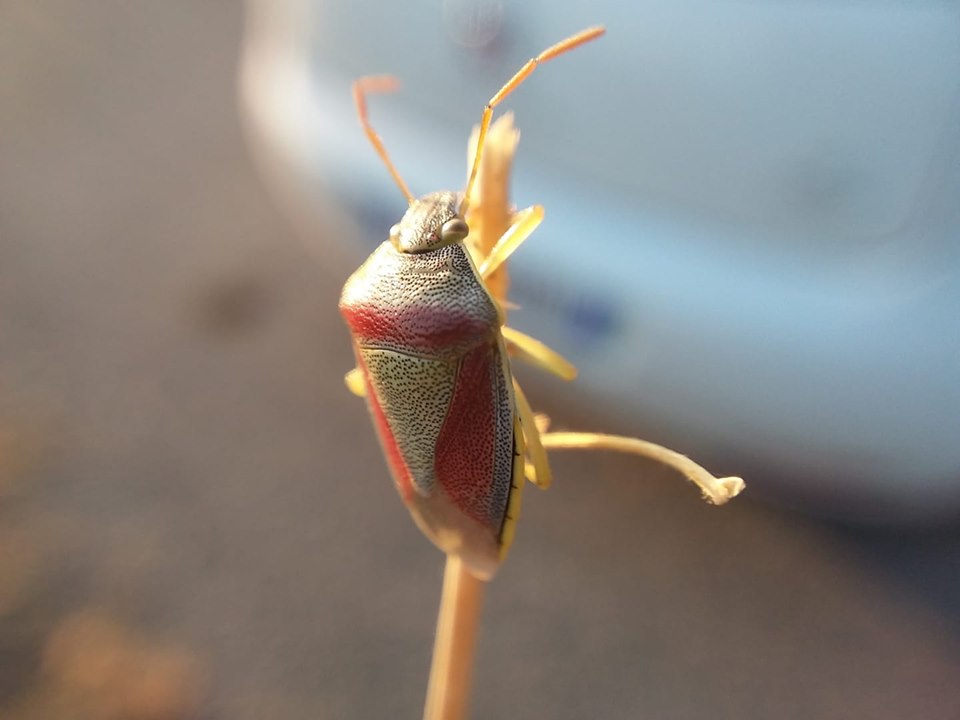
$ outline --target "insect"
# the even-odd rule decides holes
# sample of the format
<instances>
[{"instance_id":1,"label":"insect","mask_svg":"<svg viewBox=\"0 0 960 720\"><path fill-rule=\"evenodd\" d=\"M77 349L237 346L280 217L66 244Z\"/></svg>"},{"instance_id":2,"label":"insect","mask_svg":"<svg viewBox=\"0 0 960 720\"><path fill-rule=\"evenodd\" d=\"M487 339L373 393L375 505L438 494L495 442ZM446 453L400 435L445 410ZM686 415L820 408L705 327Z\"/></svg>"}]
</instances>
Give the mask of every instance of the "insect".
<instances>
[{"instance_id":1,"label":"insect","mask_svg":"<svg viewBox=\"0 0 960 720\"><path fill-rule=\"evenodd\" d=\"M483 283L542 220L543 208L535 207L519 212L514 223L478 267L462 243L470 232L465 220L493 111L536 67L605 33L596 26L565 39L531 59L492 97L483 110L473 162L464 193L435 192L416 199L408 189L367 118L365 93L393 90L397 83L390 77L364 77L354 83L354 95L362 127L410 206L389 237L345 283L339 306L352 334L358 369L350 380L352 389L365 395L397 489L421 529L442 551L460 556L474 575L486 579L493 575L509 548L515 531L528 453L539 486L550 484L550 470L538 439L532 411L512 375L507 345L548 359L562 376L571 374L570 365L525 336L503 327L504 311Z\"/></svg>"},{"instance_id":2,"label":"insect","mask_svg":"<svg viewBox=\"0 0 960 720\"><path fill-rule=\"evenodd\" d=\"M352 336L357 368L346 376L349 389L365 398L396 486L417 525L442 551L460 557L470 573L487 580L497 571L513 540L525 476L543 489L549 486L552 477L545 448L547 441L554 447L605 447L656 456L679 467L719 503L740 490L723 486L684 457L642 441L591 434L542 434L533 411L511 372L510 355L521 357L563 378L572 379L577 372L571 364L538 341L504 325L504 308L488 287L494 273L541 222L544 209L537 205L515 213L510 227L481 258L474 259L463 244L471 230L466 222L494 109L540 65L603 35L605 29L593 26L551 46L525 64L489 101L483 111L464 193L445 191L415 197L409 190L368 119L366 93L396 90L397 81L389 76L367 76L354 82L354 98L362 129L410 205L384 241L346 282L338 305Z\"/></svg>"}]
</instances>

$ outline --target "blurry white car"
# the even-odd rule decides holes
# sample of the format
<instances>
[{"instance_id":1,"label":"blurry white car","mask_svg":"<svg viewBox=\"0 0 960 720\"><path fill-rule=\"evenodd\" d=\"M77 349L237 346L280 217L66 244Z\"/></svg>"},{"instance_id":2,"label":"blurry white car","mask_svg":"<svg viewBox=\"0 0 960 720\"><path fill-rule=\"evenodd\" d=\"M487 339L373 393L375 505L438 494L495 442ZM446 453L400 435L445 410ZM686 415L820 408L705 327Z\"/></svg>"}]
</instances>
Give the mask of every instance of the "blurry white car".
<instances>
[{"instance_id":1,"label":"blurry white car","mask_svg":"<svg viewBox=\"0 0 960 720\"><path fill-rule=\"evenodd\" d=\"M825 513L871 521L934 520L960 512L960 10L956 3L598 2L573 5L486 2L404 3L252 0L241 75L244 104L255 138L283 177L281 186L307 199L330 194L367 229L355 237L324 237L354 247L359 262L401 215L406 203L358 127L349 89L352 78L371 73L394 73L405 83L400 94L371 98L371 118L414 194L464 186L466 138L488 97L534 53L587 25L606 24L609 35L537 71L507 103L523 133L513 187L517 205L543 203L548 219L513 260L514 325L546 340L582 368L577 386L601 406L627 415L639 429L721 471L746 474L753 493L779 496Z\"/></svg>"}]
</instances>

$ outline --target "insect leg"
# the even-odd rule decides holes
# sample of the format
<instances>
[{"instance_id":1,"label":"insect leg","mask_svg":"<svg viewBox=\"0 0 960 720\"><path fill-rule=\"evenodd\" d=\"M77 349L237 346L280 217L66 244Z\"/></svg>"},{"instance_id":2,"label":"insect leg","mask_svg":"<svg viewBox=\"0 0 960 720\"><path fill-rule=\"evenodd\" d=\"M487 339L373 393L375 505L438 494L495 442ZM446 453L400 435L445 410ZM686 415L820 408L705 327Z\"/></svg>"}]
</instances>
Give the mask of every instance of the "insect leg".
<instances>
[{"instance_id":1,"label":"insect leg","mask_svg":"<svg viewBox=\"0 0 960 720\"><path fill-rule=\"evenodd\" d=\"M486 279L503 264L528 237L532 234L542 221L544 216L544 208L539 205L535 205L518 212L513 223L507 231L500 237L480 264L478 271L482 279Z\"/></svg>"},{"instance_id":2,"label":"insect leg","mask_svg":"<svg viewBox=\"0 0 960 720\"><path fill-rule=\"evenodd\" d=\"M502 326L501 332L508 347L517 355L528 362L567 381L575 379L577 375L577 368L562 356L538 340L507 326Z\"/></svg>"},{"instance_id":3,"label":"insect leg","mask_svg":"<svg viewBox=\"0 0 960 720\"><path fill-rule=\"evenodd\" d=\"M503 560L513 541L516 530L516 525L520 517L521 501L524 482L526 459L525 446L520 417L515 417L514 430L515 453L509 498L500 537L501 551L501 560Z\"/></svg>"},{"instance_id":4,"label":"insect leg","mask_svg":"<svg viewBox=\"0 0 960 720\"><path fill-rule=\"evenodd\" d=\"M582 31L548 48L530 60L492 97L485 107L481 120L476 152L461 206L461 215L465 214L470 201L470 196L479 166L484 142L492 117L493 109L511 93L535 70L537 66L571 50L604 34L606 29L599 27L593 27Z\"/></svg>"},{"instance_id":5,"label":"insect leg","mask_svg":"<svg viewBox=\"0 0 960 720\"><path fill-rule=\"evenodd\" d=\"M546 451L541 441L541 435L536 423L536 418L526 397L519 385L514 378L513 383L518 411L530 462L526 466L525 473L528 479L541 489L546 489L552 484L552 475Z\"/></svg>"},{"instance_id":6,"label":"insect leg","mask_svg":"<svg viewBox=\"0 0 960 720\"><path fill-rule=\"evenodd\" d=\"M412 203L415 199L394 165L381 139L369 123L366 102L366 92L379 93L393 92L399 88L399 82L394 76L365 76L355 80L352 87L354 99L359 119L366 135L408 202Z\"/></svg>"},{"instance_id":7,"label":"insect leg","mask_svg":"<svg viewBox=\"0 0 960 720\"><path fill-rule=\"evenodd\" d=\"M344 381L349 391L360 398L366 397L366 384L364 380L362 372L359 367L355 367L344 376Z\"/></svg>"},{"instance_id":8,"label":"insect leg","mask_svg":"<svg viewBox=\"0 0 960 720\"><path fill-rule=\"evenodd\" d=\"M545 432L539 436L543 448L560 449L603 449L629 453L645 457L672 468L700 487L705 499L716 505L722 505L740 493L745 487L744 481L738 477L716 477L687 457L678 453L651 442L626 437L593 433L561 432Z\"/></svg>"}]
</instances>

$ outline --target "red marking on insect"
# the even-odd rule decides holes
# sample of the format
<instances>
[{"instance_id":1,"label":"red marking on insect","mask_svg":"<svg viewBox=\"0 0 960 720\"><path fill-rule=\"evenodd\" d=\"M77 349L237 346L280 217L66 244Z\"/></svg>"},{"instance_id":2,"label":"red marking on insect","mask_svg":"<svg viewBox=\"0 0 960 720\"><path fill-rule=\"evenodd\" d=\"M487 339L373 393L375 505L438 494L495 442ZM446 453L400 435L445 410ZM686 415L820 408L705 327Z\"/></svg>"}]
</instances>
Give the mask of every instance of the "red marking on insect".
<instances>
[{"instance_id":1,"label":"red marking on insect","mask_svg":"<svg viewBox=\"0 0 960 720\"><path fill-rule=\"evenodd\" d=\"M499 530L506 494L499 498L493 498L495 436L489 428L496 428L497 420L495 402L496 380L492 373L496 370L497 347L489 344L471 351L460 362L456 388L436 448L436 472L441 484L454 503L466 514L495 531Z\"/></svg>"},{"instance_id":2,"label":"red marking on insect","mask_svg":"<svg viewBox=\"0 0 960 720\"><path fill-rule=\"evenodd\" d=\"M447 349L454 345L480 337L489 331L489 325L481 319L458 311L454 308L433 308L414 305L386 308L381 304L368 305L356 304L343 307L343 314L355 336L366 343L407 347L413 351L433 353Z\"/></svg>"}]
</instances>

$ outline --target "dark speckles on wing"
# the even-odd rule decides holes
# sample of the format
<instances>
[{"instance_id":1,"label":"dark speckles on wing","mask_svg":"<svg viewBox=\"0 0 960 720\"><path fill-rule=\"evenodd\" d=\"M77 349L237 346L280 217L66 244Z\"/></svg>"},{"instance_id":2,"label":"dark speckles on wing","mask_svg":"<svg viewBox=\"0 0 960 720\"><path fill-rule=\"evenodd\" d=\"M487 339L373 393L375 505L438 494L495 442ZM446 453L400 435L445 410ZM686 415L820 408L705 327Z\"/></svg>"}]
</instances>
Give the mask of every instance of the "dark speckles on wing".
<instances>
[{"instance_id":1,"label":"dark speckles on wing","mask_svg":"<svg viewBox=\"0 0 960 720\"><path fill-rule=\"evenodd\" d=\"M423 359L387 350L360 348L360 356L367 368L371 383L388 420L392 434L409 470L414 487L419 494L426 496L433 492L435 484L434 461L437 441L447 414L453 392L456 373L455 363Z\"/></svg>"}]
</instances>

